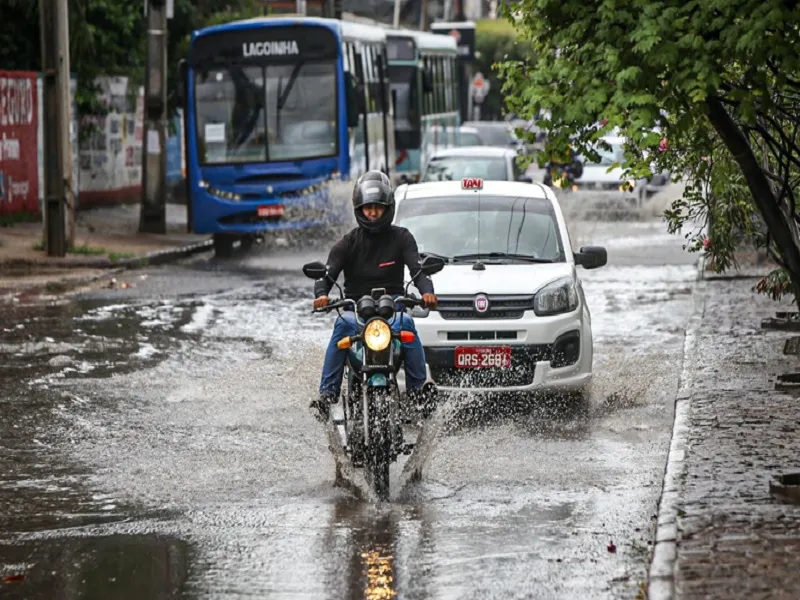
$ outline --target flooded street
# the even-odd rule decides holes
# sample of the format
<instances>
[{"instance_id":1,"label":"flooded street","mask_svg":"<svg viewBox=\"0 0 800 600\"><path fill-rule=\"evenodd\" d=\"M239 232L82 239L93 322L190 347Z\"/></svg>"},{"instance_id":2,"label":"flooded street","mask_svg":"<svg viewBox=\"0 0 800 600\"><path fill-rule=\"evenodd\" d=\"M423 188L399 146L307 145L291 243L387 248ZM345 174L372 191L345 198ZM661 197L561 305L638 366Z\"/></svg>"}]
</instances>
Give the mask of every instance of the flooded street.
<instances>
[{"instance_id":1,"label":"flooded street","mask_svg":"<svg viewBox=\"0 0 800 600\"><path fill-rule=\"evenodd\" d=\"M0 307L0 415L0 598L276 598L343 599L634 598L644 581L671 427L671 416L698 258L681 250L682 236L668 236L661 220L572 222L572 245L599 244L608 248L608 267L580 272L592 315L595 383L586 407L510 402L485 406L463 398L452 400L442 432L433 442L422 480L394 491L391 503L378 505L356 499L350 491L334 486L334 462L322 427L306 408L315 394L333 317L310 314L311 283L299 270L304 262L324 258L328 249L259 248L231 262L200 258L189 263L127 272L128 289L99 290L45 304L25 302Z\"/></svg>"}]
</instances>

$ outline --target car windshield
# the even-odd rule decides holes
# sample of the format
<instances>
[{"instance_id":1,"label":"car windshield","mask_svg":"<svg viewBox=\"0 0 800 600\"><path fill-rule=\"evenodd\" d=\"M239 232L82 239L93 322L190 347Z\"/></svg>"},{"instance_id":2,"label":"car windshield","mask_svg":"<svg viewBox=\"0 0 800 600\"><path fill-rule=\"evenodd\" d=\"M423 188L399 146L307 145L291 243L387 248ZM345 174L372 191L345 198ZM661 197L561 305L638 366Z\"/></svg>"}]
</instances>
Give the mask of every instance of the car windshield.
<instances>
[{"instance_id":1,"label":"car windshield","mask_svg":"<svg viewBox=\"0 0 800 600\"><path fill-rule=\"evenodd\" d=\"M415 236L420 252L427 252L449 257L474 254L502 253L522 255L546 261L563 262L565 258L555 212L550 201L542 198L500 197L471 194L454 197L412 198L399 203L395 223L408 229Z\"/></svg>"},{"instance_id":2,"label":"car windshield","mask_svg":"<svg viewBox=\"0 0 800 600\"><path fill-rule=\"evenodd\" d=\"M477 146L484 145L481 139L477 133L471 132L460 131L458 135L459 135L458 146Z\"/></svg>"},{"instance_id":3,"label":"car windshield","mask_svg":"<svg viewBox=\"0 0 800 600\"><path fill-rule=\"evenodd\" d=\"M599 161L593 161L587 157L584 163L585 166L609 166L617 162L624 162L624 149L621 143L613 143L607 142L611 150L595 145L592 147L597 153L599 156Z\"/></svg>"},{"instance_id":4,"label":"car windshield","mask_svg":"<svg viewBox=\"0 0 800 600\"><path fill-rule=\"evenodd\" d=\"M510 179L506 164L506 159L502 157L462 156L448 156L431 159L426 167L421 180L426 181L442 181L459 180L466 177L477 177L485 180L502 181Z\"/></svg>"},{"instance_id":5,"label":"car windshield","mask_svg":"<svg viewBox=\"0 0 800 600\"><path fill-rule=\"evenodd\" d=\"M264 66L218 66L197 73L195 79L198 142L201 162L214 164L295 160L335 155L337 150L336 121L336 68L334 60L299 61L292 64L271 64Z\"/></svg>"}]
</instances>

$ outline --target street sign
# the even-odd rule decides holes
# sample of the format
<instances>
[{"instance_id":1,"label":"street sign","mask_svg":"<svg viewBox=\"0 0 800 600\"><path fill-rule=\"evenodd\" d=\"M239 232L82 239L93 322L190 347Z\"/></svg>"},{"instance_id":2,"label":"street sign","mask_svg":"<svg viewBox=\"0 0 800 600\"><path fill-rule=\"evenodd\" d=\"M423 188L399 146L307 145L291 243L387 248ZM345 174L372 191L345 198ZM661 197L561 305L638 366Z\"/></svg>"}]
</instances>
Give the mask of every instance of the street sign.
<instances>
[{"instance_id":1,"label":"street sign","mask_svg":"<svg viewBox=\"0 0 800 600\"><path fill-rule=\"evenodd\" d=\"M484 101L490 89L490 82L485 78L481 72L477 72L473 77L470 84L471 93L475 102L480 104Z\"/></svg>"}]
</instances>

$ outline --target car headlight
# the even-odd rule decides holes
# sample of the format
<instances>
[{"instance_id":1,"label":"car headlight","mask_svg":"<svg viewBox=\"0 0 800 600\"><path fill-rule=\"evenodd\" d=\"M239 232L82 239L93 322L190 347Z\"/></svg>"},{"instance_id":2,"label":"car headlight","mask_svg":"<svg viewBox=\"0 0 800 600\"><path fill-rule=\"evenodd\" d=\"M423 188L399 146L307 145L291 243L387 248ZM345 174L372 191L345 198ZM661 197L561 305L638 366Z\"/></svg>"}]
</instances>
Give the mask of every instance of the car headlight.
<instances>
[{"instance_id":1,"label":"car headlight","mask_svg":"<svg viewBox=\"0 0 800 600\"><path fill-rule=\"evenodd\" d=\"M389 325L384 321L380 319L374 319L367 324L363 336L364 342L369 349L375 352L379 352L385 350L388 346L391 340L391 331Z\"/></svg>"},{"instance_id":2,"label":"car headlight","mask_svg":"<svg viewBox=\"0 0 800 600\"><path fill-rule=\"evenodd\" d=\"M577 290L574 281L570 278L562 278L542 288L534 297L534 311L536 315L541 316L553 315L570 312L577 309L579 300Z\"/></svg>"}]
</instances>

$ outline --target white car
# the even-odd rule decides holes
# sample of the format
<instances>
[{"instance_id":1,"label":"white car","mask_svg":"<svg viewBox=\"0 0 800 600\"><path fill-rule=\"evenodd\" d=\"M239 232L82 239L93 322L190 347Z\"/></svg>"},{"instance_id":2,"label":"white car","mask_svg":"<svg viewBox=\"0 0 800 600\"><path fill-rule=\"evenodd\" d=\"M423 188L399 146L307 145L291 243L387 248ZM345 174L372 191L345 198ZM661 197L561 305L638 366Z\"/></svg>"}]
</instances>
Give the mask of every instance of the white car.
<instances>
[{"instance_id":1,"label":"white car","mask_svg":"<svg viewBox=\"0 0 800 600\"><path fill-rule=\"evenodd\" d=\"M517 152L513 149L488 146L470 146L439 150L433 154L424 167L419 182L436 181L459 181L465 176L477 177L487 180L522 181L532 182L531 178L525 175L518 166L516 160L518 156Z\"/></svg>"},{"instance_id":2,"label":"white car","mask_svg":"<svg viewBox=\"0 0 800 600\"><path fill-rule=\"evenodd\" d=\"M618 136L610 135L602 139L609 145L610 151L597 145L594 149L599 155L599 162L593 162L587 157L580 157L583 164L583 171L581 175L574 183L575 191L593 192L594 197L606 197L610 199L616 199L625 200L636 206L641 206L647 197L647 180L643 179L626 181L631 189L627 190L623 186L626 182L623 176L623 170L621 166L608 170L615 163L624 161L624 138Z\"/></svg>"},{"instance_id":3,"label":"white car","mask_svg":"<svg viewBox=\"0 0 800 600\"><path fill-rule=\"evenodd\" d=\"M417 308L411 313L426 352L429 379L435 382L441 391L584 393L591 382L593 350L591 318L576 267L597 268L608 262L604 247L583 247L579 253L572 249L565 220L553 191L542 184L466 179L461 181L424 183L398 186L395 196L397 202L395 224L409 229L415 236L421 253L446 257L449 263L432 278L440 302L437 312Z\"/></svg>"}]
</instances>

